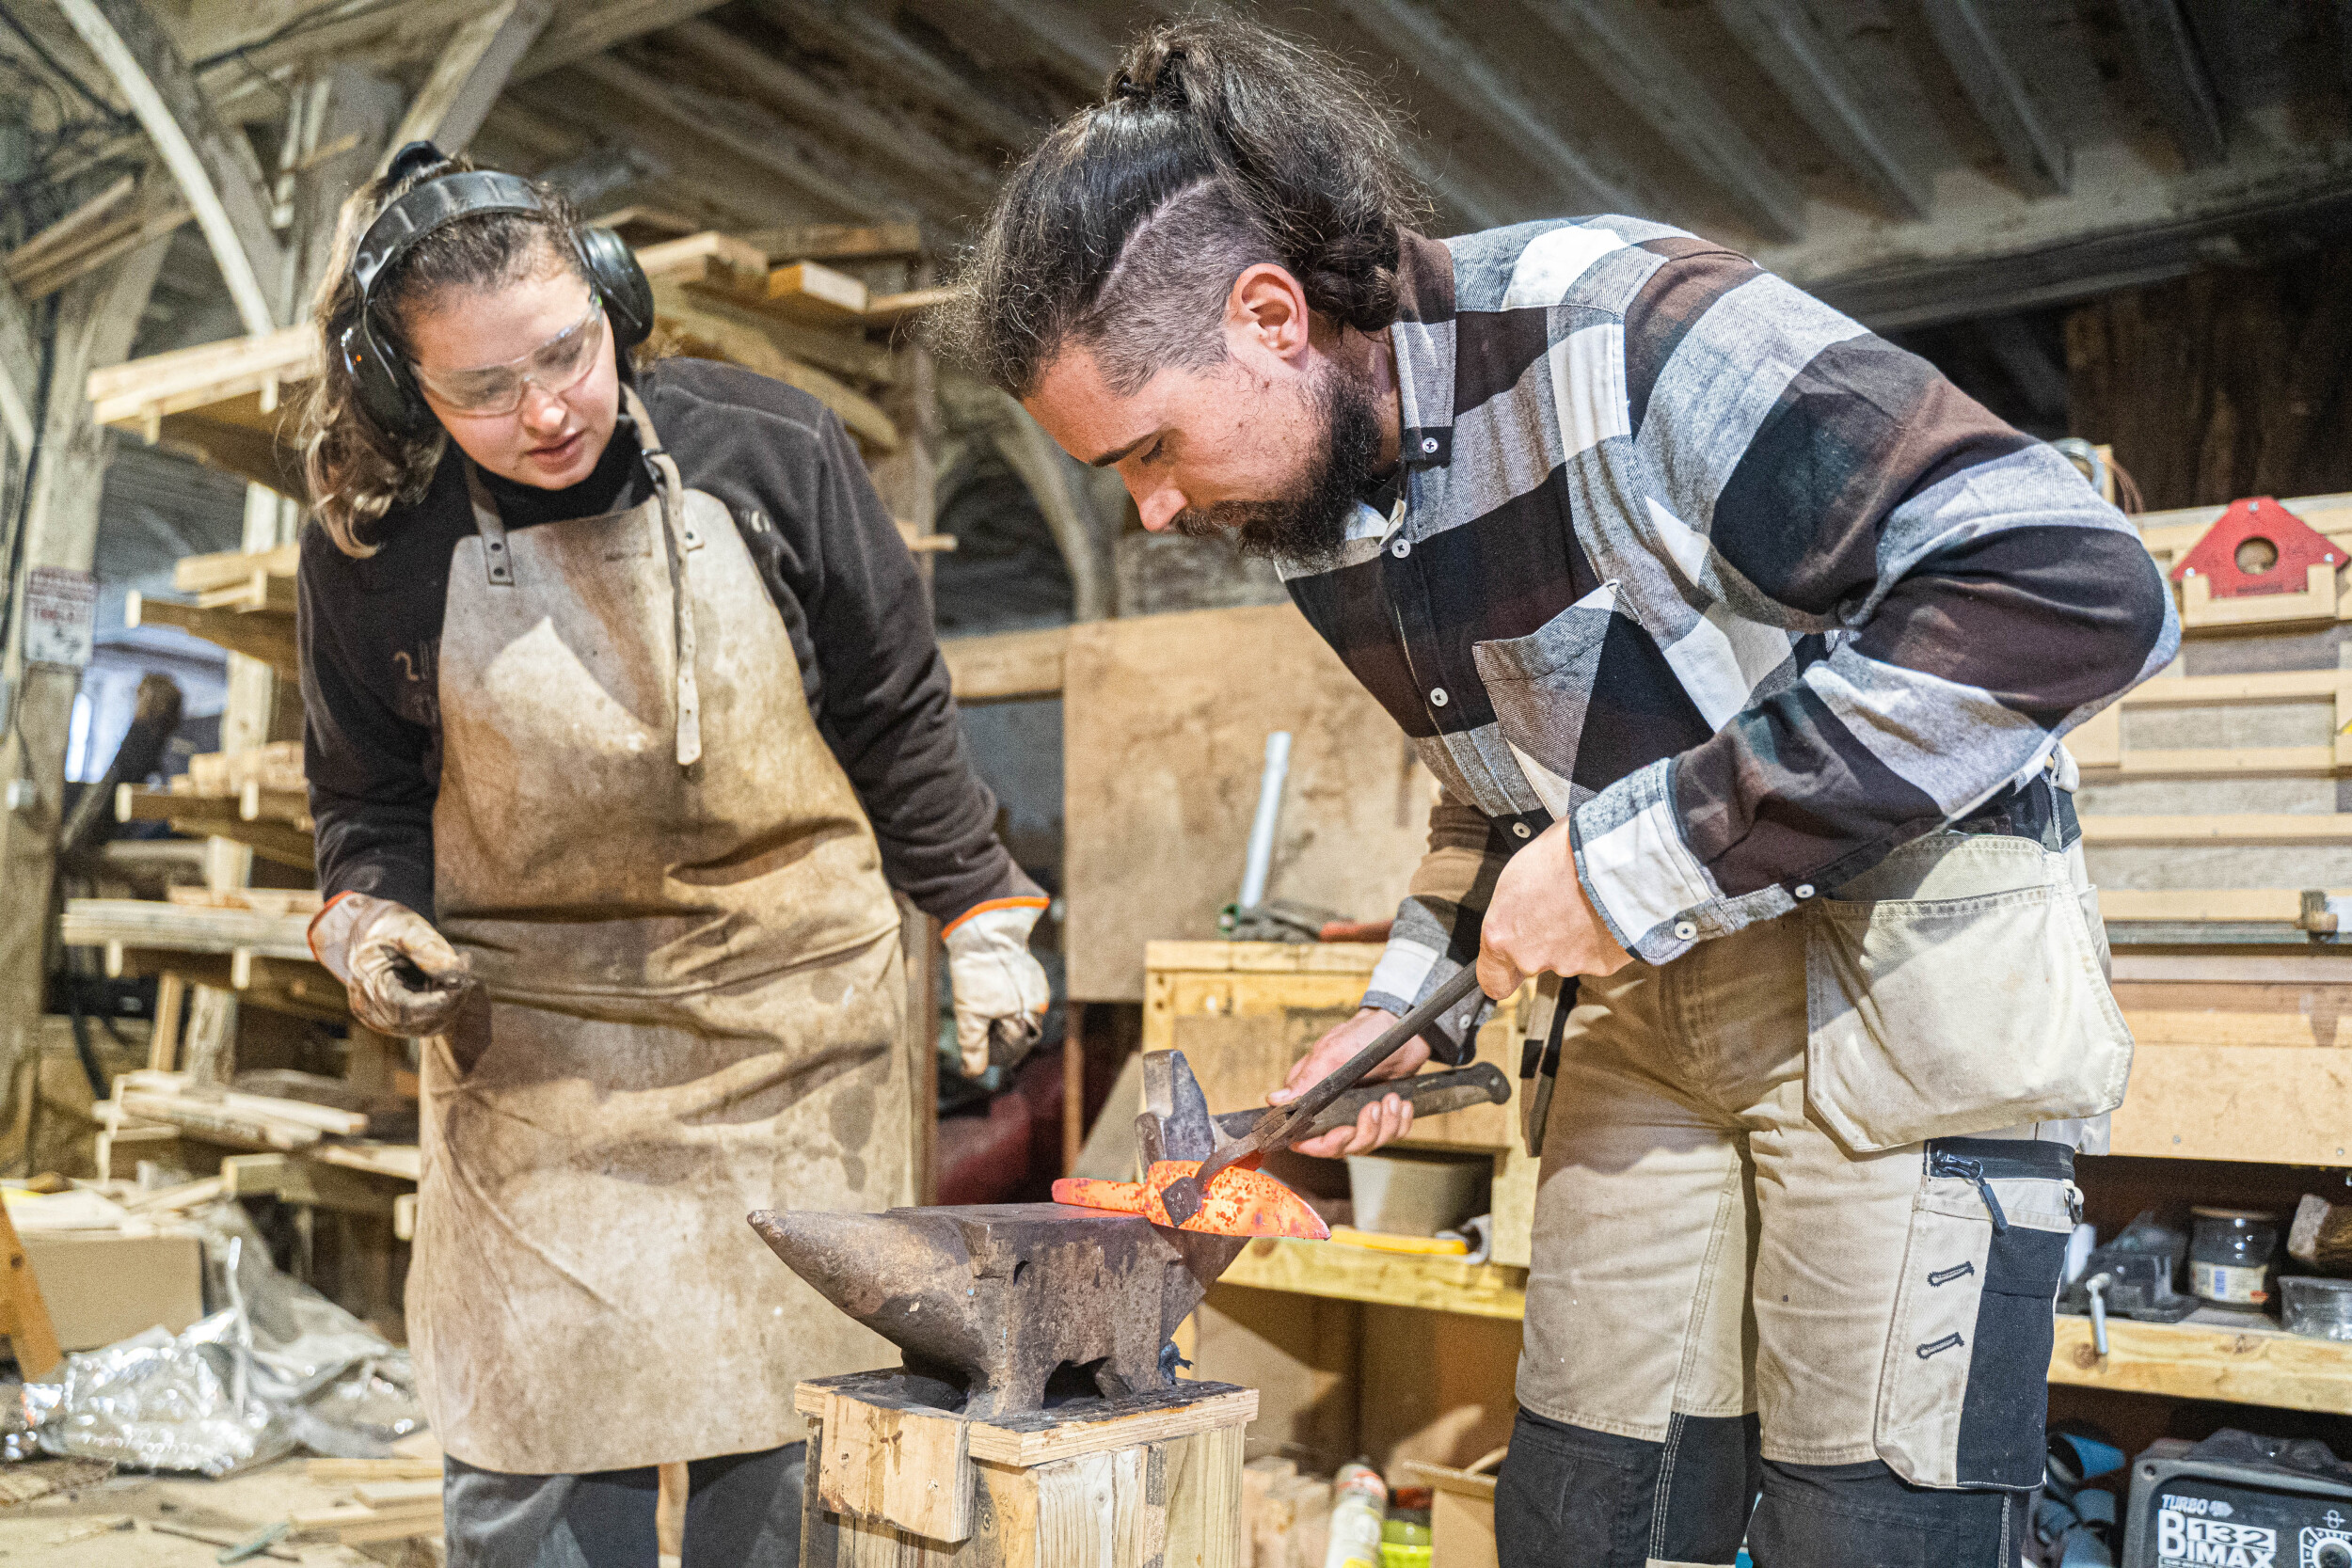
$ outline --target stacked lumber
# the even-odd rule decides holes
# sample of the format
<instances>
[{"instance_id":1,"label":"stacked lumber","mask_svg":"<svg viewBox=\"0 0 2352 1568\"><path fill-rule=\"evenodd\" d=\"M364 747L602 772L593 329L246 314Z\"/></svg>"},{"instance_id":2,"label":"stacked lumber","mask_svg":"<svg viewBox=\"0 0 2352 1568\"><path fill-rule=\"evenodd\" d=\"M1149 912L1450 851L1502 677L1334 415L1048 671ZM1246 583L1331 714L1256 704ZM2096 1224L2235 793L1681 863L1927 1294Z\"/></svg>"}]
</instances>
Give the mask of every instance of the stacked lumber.
<instances>
[{"instance_id":1,"label":"stacked lumber","mask_svg":"<svg viewBox=\"0 0 2352 1568\"><path fill-rule=\"evenodd\" d=\"M369 1117L361 1113L268 1096L246 1094L200 1083L184 1073L142 1069L117 1078L113 1100L99 1112L112 1131L128 1122L169 1125L202 1141L264 1149L290 1150L309 1148L328 1135L356 1136L367 1132Z\"/></svg>"},{"instance_id":2,"label":"stacked lumber","mask_svg":"<svg viewBox=\"0 0 2352 1568\"><path fill-rule=\"evenodd\" d=\"M230 838L248 845L262 858L308 870L314 863L313 821L310 810L300 741L278 741L235 752L203 753L193 759L188 772L172 778L166 789L128 784L117 786L115 811L118 821L159 820L193 836Z\"/></svg>"},{"instance_id":3,"label":"stacked lumber","mask_svg":"<svg viewBox=\"0 0 2352 1568\"><path fill-rule=\"evenodd\" d=\"M208 986L239 993L258 1006L328 1022L349 1022L347 991L310 953L306 932L319 895L310 890L173 890L171 899L69 899L59 936L66 945L103 948L104 973L110 977L177 976L181 984Z\"/></svg>"},{"instance_id":4,"label":"stacked lumber","mask_svg":"<svg viewBox=\"0 0 2352 1568\"><path fill-rule=\"evenodd\" d=\"M233 551L183 558L175 564L173 588L184 600L155 599L133 591L125 596L125 626L170 625L228 649L266 662L292 679L299 674L295 632L297 545L290 544L262 551Z\"/></svg>"},{"instance_id":5,"label":"stacked lumber","mask_svg":"<svg viewBox=\"0 0 2352 1568\"><path fill-rule=\"evenodd\" d=\"M354 1500L321 1510L295 1512L290 1517L292 1539L304 1542L355 1545L437 1535L443 1531L442 1481L436 1478L360 1482L352 1488Z\"/></svg>"},{"instance_id":6,"label":"stacked lumber","mask_svg":"<svg viewBox=\"0 0 2352 1568\"><path fill-rule=\"evenodd\" d=\"M420 1433L396 1444L391 1457L373 1459L322 1458L309 1461L305 1477L315 1483L351 1487L349 1499L327 1509L294 1513L289 1517L290 1534L298 1541L356 1545L441 1534L442 1460L438 1446L430 1433Z\"/></svg>"}]
</instances>

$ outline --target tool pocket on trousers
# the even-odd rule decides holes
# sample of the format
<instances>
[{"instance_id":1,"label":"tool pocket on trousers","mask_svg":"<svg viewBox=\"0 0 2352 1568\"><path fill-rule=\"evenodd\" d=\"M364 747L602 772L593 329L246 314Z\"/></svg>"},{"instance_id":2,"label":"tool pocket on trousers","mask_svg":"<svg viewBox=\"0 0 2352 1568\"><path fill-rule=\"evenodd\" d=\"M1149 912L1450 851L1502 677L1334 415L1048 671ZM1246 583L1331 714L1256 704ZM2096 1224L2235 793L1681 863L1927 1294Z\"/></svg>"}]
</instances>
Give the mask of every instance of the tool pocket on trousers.
<instances>
[{"instance_id":1,"label":"tool pocket on trousers","mask_svg":"<svg viewBox=\"0 0 2352 1568\"><path fill-rule=\"evenodd\" d=\"M1807 1011L1806 1096L1815 1117L1849 1149L1859 1153L2038 1121L2096 1116L2122 1102L2133 1043L2106 980L2104 945L2084 912L2090 895L2074 878L2067 859L2028 839L1944 832L1899 849L1885 863L1814 904L1806 937Z\"/></svg>"},{"instance_id":2,"label":"tool pocket on trousers","mask_svg":"<svg viewBox=\"0 0 2352 1568\"><path fill-rule=\"evenodd\" d=\"M1927 1144L1875 1411L1874 1443L1881 1459L1904 1480L1920 1486L2030 1488L2043 1478L2048 1364L2054 1338L2055 1298L2076 1211L2071 1149L2043 1140L1948 1138Z\"/></svg>"}]
</instances>

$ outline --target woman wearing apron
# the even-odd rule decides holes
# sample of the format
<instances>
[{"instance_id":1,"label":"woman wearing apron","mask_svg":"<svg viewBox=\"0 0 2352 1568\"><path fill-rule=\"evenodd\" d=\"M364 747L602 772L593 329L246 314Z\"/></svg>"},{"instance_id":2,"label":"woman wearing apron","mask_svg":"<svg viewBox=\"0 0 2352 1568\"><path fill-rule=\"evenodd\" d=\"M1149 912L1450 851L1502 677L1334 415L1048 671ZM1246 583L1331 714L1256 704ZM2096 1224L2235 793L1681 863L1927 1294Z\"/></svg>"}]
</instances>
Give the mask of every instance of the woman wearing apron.
<instances>
[{"instance_id":1,"label":"woman wearing apron","mask_svg":"<svg viewBox=\"0 0 2352 1568\"><path fill-rule=\"evenodd\" d=\"M422 1039L423 1181L406 1308L424 1401L449 1460L445 1492L452 1568L652 1563L657 1464L691 1460L685 1554L691 1565L793 1562L800 1508L795 1382L874 1364L887 1349L776 1265L743 1221L753 1208L876 1209L911 1201L908 1070L896 1046L905 997L892 883L946 925L960 1042L974 1067L1034 1039L1047 990L1025 940L1044 900L993 837L993 801L967 766L917 573L838 420L805 394L730 367L680 359L632 373L627 354L651 327L650 287L614 235L582 229L558 197L415 144L346 206L335 278L318 303L327 365L305 411L304 447L316 521L302 545L300 632L310 779L325 906L310 940L370 1027Z\"/></svg>"}]
</instances>

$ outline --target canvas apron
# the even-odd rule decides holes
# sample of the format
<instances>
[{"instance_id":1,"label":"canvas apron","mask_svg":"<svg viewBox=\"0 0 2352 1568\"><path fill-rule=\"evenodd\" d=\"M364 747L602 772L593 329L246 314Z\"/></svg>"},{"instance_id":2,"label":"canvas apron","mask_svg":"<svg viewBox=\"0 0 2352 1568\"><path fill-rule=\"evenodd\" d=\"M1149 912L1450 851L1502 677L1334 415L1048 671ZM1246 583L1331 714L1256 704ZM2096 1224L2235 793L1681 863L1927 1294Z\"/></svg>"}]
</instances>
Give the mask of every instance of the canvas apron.
<instances>
[{"instance_id":1,"label":"canvas apron","mask_svg":"<svg viewBox=\"0 0 2352 1568\"><path fill-rule=\"evenodd\" d=\"M804 1434L791 1403L796 1381L889 1362L889 1350L780 1266L744 1221L754 1208L877 1209L909 1201L909 1074L895 1044L904 1006L897 913L861 804L812 720L787 631L723 502L680 482L633 392L628 407L660 483L653 500L624 512L507 531L477 480L476 530L453 553L437 673L444 755L434 821L438 922L484 984L449 1035L427 1042L422 1066L423 1171L407 1312L424 1402L443 1448L471 1465L510 1473L578 1473L772 1448Z\"/></svg>"}]
</instances>

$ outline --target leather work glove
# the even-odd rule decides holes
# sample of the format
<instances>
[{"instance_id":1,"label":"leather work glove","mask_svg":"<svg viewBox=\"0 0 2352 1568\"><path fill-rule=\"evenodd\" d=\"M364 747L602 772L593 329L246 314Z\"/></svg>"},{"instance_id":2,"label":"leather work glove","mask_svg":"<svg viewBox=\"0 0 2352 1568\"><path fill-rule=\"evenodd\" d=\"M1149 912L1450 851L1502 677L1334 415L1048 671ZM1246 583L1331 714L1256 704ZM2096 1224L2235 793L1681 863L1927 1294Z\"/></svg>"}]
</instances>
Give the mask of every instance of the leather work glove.
<instances>
[{"instance_id":1,"label":"leather work glove","mask_svg":"<svg viewBox=\"0 0 2352 1568\"><path fill-rule=\"evenodd\" d=\"M314 957L345 985L352 1012L368 1028L390 1036L413 1037L440 1034L448 1027L471 984L469 963L423 916L400 903L347 891L329 901L310 922L308 941Z\"/></svg>"},{"instance_id":2,"label":"leather work glove","mask_svg":"<svg viewBox=\"0 0 2352 1568\"><path fill-rule=\"evenodd\" d=\"M1049 979L1027 947L1029 933L1048 902L1042 895L994 899L976 907L948 926L944 932L952 993L961 1071L975 1077L993 1064L1009 1066L1023 1058L1040 1038L1050 998Z\"/></svg>"}]
</instances>

